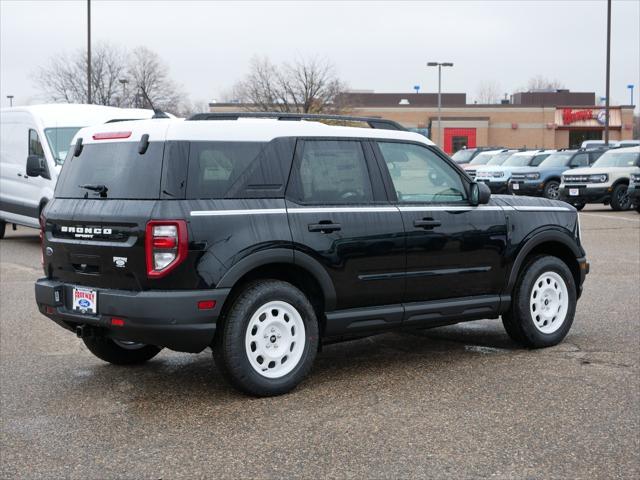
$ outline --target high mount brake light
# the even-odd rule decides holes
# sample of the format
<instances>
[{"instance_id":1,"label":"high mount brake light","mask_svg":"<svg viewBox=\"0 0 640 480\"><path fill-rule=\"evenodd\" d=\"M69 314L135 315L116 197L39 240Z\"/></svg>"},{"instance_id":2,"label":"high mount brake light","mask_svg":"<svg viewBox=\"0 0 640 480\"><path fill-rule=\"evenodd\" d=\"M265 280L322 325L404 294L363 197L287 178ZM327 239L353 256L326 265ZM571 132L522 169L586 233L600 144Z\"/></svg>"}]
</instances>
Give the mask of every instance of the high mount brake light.
<instances>
[{"instance_id":1,"label":"high mount brake light","mask_svg":"<svg viewBox=\"0 0 640 480\"><path fill-rule=\"evenodd\" d=\"M149 278L162 278L184 261L187 255L188 247L188 237L186 223L184 220L152 220L146 224L145 246L147 273Z\"/></svg>"},{"instance_id":2,"label":"high mount brake light","mask_svg":"<svg viewBox=\"0 0 640 480\"><path fill-rule=\"evenodd\" d=\"M109 132L97 133L92 136L93 140L98 140L119 139L125 139L131 136L132 132L128 131L121 131L119 132Z\"/></svg>"}]
</instances>

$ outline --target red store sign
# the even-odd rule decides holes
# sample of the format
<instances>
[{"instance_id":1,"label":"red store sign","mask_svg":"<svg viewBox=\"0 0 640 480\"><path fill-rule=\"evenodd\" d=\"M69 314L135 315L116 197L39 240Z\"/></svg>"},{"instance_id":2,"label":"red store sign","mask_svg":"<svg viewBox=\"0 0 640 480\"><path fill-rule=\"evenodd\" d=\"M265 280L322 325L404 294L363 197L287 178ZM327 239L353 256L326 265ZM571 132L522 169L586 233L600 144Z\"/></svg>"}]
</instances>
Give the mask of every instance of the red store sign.
<instances>
[{"instance_id":1,"label":"red store sign","mask_svg":"<svg viewBox=\"0 0 640 480\"><path fill-rule=\"evenodd\" d=\"M563 123L566 125L579 121L583 121L590 120L594 118L593 109L576 110L568 109L562 109L562 115Z\"/></svg>"}]
</instances>

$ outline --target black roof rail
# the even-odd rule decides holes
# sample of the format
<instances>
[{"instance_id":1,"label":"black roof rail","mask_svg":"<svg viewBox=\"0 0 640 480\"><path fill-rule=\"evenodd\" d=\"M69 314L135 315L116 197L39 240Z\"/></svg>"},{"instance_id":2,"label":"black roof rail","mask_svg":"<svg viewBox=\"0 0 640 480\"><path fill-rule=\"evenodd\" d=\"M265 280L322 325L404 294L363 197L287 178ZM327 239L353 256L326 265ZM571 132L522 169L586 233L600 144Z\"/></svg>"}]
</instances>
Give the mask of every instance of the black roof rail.
<instances>
[{"instance_id":1,"label":"black roof rail","mask_svg":"<svg viewBox=\"0 0 640 480\"><path fill-rule=\"evenodd\" d=\"M407 129L397 122L379 117L360 117L340 115L322 114L292 113L264 112L217 112L213 113L201 113L191 116L186 120L236 120L240 118L267 118L288 121L315 120L333 120L347 122L360 122L368 124L370 128L379 129L407 131Z\"/></svg>"}]
</instances>

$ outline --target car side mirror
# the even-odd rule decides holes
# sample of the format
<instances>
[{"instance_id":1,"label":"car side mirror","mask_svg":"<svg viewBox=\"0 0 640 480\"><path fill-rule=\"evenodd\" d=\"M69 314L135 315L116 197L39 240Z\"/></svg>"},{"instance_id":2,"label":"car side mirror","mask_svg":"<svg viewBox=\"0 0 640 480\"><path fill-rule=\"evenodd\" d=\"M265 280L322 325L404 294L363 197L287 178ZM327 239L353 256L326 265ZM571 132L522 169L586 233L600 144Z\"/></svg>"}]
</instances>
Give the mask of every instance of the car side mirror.
<instances>
[{"instance_id":1,"label":"car side mirror","mask_svg":"<svg viewBox=\"0 0 640 480\"><path fill-rule=\"evenodd\" d=\"M32 177L45 176L47 171L45 158L43 156L33 155L29 155L27 159L26 172L28 177Z\"/></svg>"},{"instance_id":2,"label":"car side mirror","mask_svg":"<svg viewBox=\"0 0 640 480\"><path fill-rule=\"evenodd\" d=\"M470 201L471 205L476 206L482 204L486 204L489 202L491 195L491 190L487 185L482 182L480 183L474 182L471 184L470 195Z\"/></svg>"}]
</instances>

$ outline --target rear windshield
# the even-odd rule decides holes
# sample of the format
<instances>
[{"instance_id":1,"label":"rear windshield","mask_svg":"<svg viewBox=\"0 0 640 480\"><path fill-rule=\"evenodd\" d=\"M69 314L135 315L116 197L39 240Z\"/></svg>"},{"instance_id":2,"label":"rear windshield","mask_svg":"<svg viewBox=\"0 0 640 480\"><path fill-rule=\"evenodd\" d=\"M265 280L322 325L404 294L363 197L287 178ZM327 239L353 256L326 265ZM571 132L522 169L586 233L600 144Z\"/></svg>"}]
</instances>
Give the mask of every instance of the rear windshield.
<instances>
[{"instance_id":1,"label":"rear windshield","mask_svg":"<svg viewBox=\"0 0 640 480\"><path fill-rule=\"evenodd\" d=\"M84 144L80 155L76 157L71 153L67 156L54 194L59 198L136 199L159 199L161 182L164 142L151 142L143 155L138 153L138 142L103 143Z\"/></svg>"}]
</instances>

